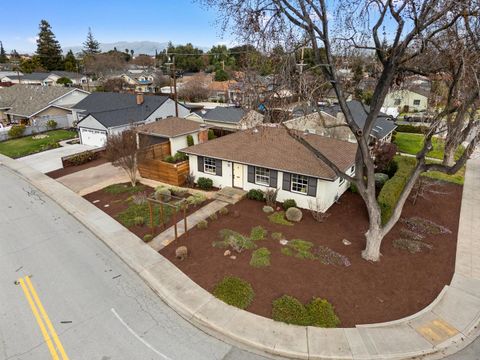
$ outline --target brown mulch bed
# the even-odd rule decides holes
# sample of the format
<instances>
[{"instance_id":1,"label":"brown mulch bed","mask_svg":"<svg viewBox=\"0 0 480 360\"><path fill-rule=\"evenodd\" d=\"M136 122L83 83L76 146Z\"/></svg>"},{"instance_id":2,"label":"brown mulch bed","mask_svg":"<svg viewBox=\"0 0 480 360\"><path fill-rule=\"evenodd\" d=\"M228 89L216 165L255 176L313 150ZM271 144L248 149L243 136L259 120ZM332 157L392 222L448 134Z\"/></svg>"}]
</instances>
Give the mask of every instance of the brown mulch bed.
<instances>
[{"instance_id":1,"label":"brown mulch bed","mask_svg":"<svg viewBox=\"0 0 480 360\"><path fill-rule=\"evenodd\" d=\"M307 211L303 211L305 219L293 226L284 226L271 223L262 211L263 203L245 199L230 208L230 213L210 222L207 230L193 229L185 236L160 251L165 256L198 284L209 291L226 275L237 276L251 283L255 292L254 300L247 310L271 318L271 305L273 300L285 294L291 295L306 303L313 297L325 298L333 304L343 327L352 327L357 324L375 323L395 320L412 314L422 309L434 300L445 285L450 283L454 270L457 237L462 187L446 183L441 189L448 194L431 194L428 199L420 198L414 207L409 200L404 208L403 217L417 216L431 220L450 229L453 233L439 236L426 235L425 242L433 245L433 249L414 254L392 247L392 241L398 238L403 224L398 223L383 241L381 261L375 264L361 259L361 250L365 247L364 233L368 227L366 210L359 195L348 192L328 212L332 215L323 223L317 223ZM212 247L212 241L219 240L219 231L226 228L248 235L252 227L260 225L269 231L268 239L259 242L258 247L267 247L271 252L271 266L259 269L249 265L252 251L244 251L234 260L223 256L225 249ZM280 251L282 246L270 237L271 232L281 232L289 239L301 239L310 241L317 245L324 245L348 257L351 263L349 267L322 264L317 260L304 260L284 255ZM189 258L183 261L177 260L174 254L176 247L185 244L189 250ZM348 239L352 244L347 246L342 243L342 239ZM231 216L234 210L240 211L240 217Z\"/></svg>"},{"instance_id":2,"label":"brown mulch bed","mask_svg":"<svg viewBox=\"0 0 480 360\"><path fill-rule=\"evenodd\" d=\"M107 160L104 152L99 153L99 157L94 160L91 161L81 165L74 166L70 166L52 171L48 173L46 173L46 175L54 179L60 178L60 177L80 171L90 168L98 166L108 162L108 160Z\"/></svg>"},{"instance_id":3,"label":"brown mulch bed","mask_svg":"<svg viewBox=\"0 0 480 360\"><path fill-rule=\"evenodd\" d=\"M124 211L128 208L128 201L125 201L133 195L129 193L113 194L107 193L102 189L82 196L87 200L100 209L112 217L116 219L118 214ZM149 226L151 218L147 217L145 225L139 226L135 225L127 228L141 239L147 234L152 234L156 236L174 224L173 215L166 223L164 227L160 226L154 226L153 229ZM213 200L208 200L196 207L190 205L187 210L187 216L198 210ZM144 191L149 196L154 192L154 188L141 184L145 187ZM183 219L183 211L177 214L177 222ZM98 202L94 203L92 202L97 200L100 200ZM129 183L125 183L123 184L130 185ZM108 203L109 207L105 207Z\"/></svg>"}]
</instances>

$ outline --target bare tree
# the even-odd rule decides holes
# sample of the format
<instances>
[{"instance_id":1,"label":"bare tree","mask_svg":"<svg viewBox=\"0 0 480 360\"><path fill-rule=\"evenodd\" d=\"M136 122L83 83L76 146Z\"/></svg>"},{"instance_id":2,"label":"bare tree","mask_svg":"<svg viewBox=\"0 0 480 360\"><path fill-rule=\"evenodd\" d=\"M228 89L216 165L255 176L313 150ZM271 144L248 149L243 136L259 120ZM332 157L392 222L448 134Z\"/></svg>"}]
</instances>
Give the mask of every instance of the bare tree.
<instances>
[{"instance_id":1,"label":"bare tree","mask_svg":"<svg viewBox=\"0 0 480 360\"><path fill-rule=\"evenodd\" d=\"M382 240L399 220L404 205L421 173L432 170L450 174L456 173L466 162L479 140L478 128L472 125L466 136L461 138L468 142L463 155L451 165L427 163L426 156L432 148L432 138L442 132L448 140L455 128L465 130L463 116L456 126L454 120L449 128L442 129L443 120L450 115L462 113L464 107L470 110L471 106L452 95L456 88L469 92L468 99L472 98L478 101L479 91L478 81L466 81L466 77L458 73L444 79L448 82L449 94L443 108L439 110L425 136L424 146L416 156L417 164L401 194L389 220L382 224L381 210L375 194L375 164L370 154L369 138L389 89L407 74L423 73L428 76L435 75L426 67L419 69L412 65L415 61L434 49L436 44L442 44L442 37L453 31L465 45L467 55L478 59L478 53L471 53L478 44L479 1L474 0L341 0L334 2L323 0L203 0L212 5L216 5L225 15L223 25L227 26L234 20L236 30L239 35L262 46L269 42L283 42L284 48L296 50L300 46L308 45L313 51L313 68L321 70L323 75L334 90L347 125L354 135L358 145L356 157L356 172L354 176L347 175L306 140L289 131L292 136L332 169L338 176L354 184L365 203L369 217L369 228L365 234L366 246L362 253L364 260L379 261ZM347 105L348 83L338 74L345 61L358 52L374 53L380 66L376 84L364 127L356 124ZM443 52L437 50L438 62L446 61ZM381 30L388 27L389 35L382 38Z\"/></svg>"},{"instance_id":2,"label":"bare tree","mask_svg":"<svg viewBox=\"0 0 480 360\"><path fill-rule=\"evenodd\" d=\"M109 161L112 162L113 166L120 167L124 169L128 175L132 186L135 186L137 181L137 176L138 164L143 153L144 152L138 149L137 142L136 132L132 130L128 130L118 134L109 135L107 139L106 152L106 156Z\"/></svg>"},{"instance_id":3,"label":"bare tree","mask_svg":"<svg viewBox=\"0 0 480 360\"><path fill-rule=\"evenodd\" d=\"M207 100L209 95L208 84L212 81L205 74L200 73L192 76L187 82L185 82L178 92L179 92L178 96L182 99L188 101L200 101Z\"/></svg>"}]
</instances>

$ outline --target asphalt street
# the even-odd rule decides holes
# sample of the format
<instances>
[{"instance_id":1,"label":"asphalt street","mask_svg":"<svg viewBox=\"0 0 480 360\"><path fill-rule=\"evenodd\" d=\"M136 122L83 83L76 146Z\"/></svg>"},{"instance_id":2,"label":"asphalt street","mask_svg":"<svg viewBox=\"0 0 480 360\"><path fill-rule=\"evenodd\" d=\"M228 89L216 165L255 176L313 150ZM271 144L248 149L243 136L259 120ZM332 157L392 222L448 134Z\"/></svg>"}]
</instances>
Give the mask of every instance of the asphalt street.
<instances>
[{"instance_id":1,"label":"asphalt street","mask_svg":"<svg viewBox=\"0 0 480 360\"><path fill-rule=\"evenodd\" d=\"M54 202L0 164L0 359L76 359L95 360L192 359L258 360L263 358L231 346L206 334L187 322L160 300L152 290L106 246L75 219Z\"/></svg>"}]
</instances>

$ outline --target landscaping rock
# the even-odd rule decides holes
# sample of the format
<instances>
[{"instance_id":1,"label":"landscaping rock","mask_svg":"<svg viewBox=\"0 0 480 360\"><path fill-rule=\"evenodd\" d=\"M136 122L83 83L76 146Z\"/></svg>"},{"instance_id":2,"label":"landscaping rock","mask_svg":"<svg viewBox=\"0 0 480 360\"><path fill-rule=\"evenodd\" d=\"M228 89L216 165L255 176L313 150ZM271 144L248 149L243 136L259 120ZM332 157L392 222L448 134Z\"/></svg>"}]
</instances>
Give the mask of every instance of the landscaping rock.
<instances>
[{"instance_id":1,"label":"landscaping rock","mask_svg":"<svg viewBox=\"0 0 480 360\"><path fill-rule=\"evenodd\" d=\"M302 220L303 215L300 209L294 207L290 207L286 212L285 215L286 219L293 222L298 222Z\"/></svg>"},{"instance_id":2,"label":"landscaping rock","mask_svg":"<svg viewBox=\"0 0 480 360\"><path fill-rule=\"evenodd\" d=\"M175 250L175 254L177 258L178 259L183 261L188 255L188 250L186 246L180 246Z\"/></svg>"},{"instance_id":3,"label":"landscaping rock","mask_svg":"<svg viewBox=\"0 0 480 360\"><path fill-rule=\"evenodd\" d=\"M342 243L347 246L352 244L351 243L349 240L345 239L344 240L343 238Z\"/></svg>"},{"instance_id":4,"label":"landscaping rock","mask_svg":"<svg viewBox=\"0 0 480 360\"><path fill-rule=\"evenodd\" d=\"M274 209L270 206L263 206L263 209L262 209L264 213L268 213L267 214L275 212L274 211Z\"/></svg>"},{"instance_id":5,"label":"landscaping rock","mask_svg":"<svg viewBox=\"0 0 480 360\"><path fill-rule=\"evenodd\" d=\"M279 241L280 244L284 246L288 244L288 240L284 239L283 239Z\"/></svg>"},{"instance_id":6,"label":"landscaping rock","mask_svg":"<svg viewBox=\"0 0 480 360\"><path fill-rule=\"evenodd\" d=\"M233 255L229 257L231 258L229 259L236 260L236 256L234 255Z\"/></svg>"},{"instance_id":7,"label":"landscaping rock","mask_svg":"<svg viewBox=\"0 0 480 360\"><path fill-rule=\"evenodd\" d=\"M230 250L226 250L224 253L224 256L230 256L231 255L231 251Z\"/></svg>"},{"instance_id":8,"label":"landscaping rock","mask_svg":"<svg viewBox=\"0 0 480 360\"><path fill-rule=\"evenodd\" d=\"M91 203L95 204L101 201L99 200L95 200Z\"/></svg>"},{"instance_id":9,"label":"landscaping rock","mask_svg":"<svg viewBox=\"0 0 480 360\"><path fill-rule=\"evenodd\" d=\"M109 207L109 204L107 204L103 206L106 208Z\"/></svg>"},{"instance_id":10,"label":"landscaping rock","mask_svg":"<svg viewBox=\"0 0 480 360\"><path fill-rule=\"evenodd\" d=\"M283 209L279 206L277 206L276 211L279 211Z\"/></svg>"}]
</instances>

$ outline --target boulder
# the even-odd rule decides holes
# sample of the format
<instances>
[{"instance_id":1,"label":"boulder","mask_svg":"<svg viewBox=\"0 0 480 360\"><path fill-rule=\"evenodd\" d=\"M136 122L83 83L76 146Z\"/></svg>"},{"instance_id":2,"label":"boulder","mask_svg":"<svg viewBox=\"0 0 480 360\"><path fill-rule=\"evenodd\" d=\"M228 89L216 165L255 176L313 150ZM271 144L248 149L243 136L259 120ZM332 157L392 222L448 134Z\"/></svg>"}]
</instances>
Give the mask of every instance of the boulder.
<instances>
[{"instance_id":1,"label":"boulder","mask_svg":"<svg viewBox=\"0 0 480 360\"><path fill-rule=\"evenodd\" d=\"M300 209L299 209L295 207L291 207L286 211L285 216L288 221L297 222L301 221L303 215Z\"/></svg>"},{"instance_id":2,"label":"boulder","mask_svg":"<svg viewBox=\"0 0 480 360\"><path fill-rule=\"evenodd\" d=\"M274 209L270 206L263 206L262 210L264 211L262 212L269 214L274 212Z\"/></svg>"}]
</instances>

